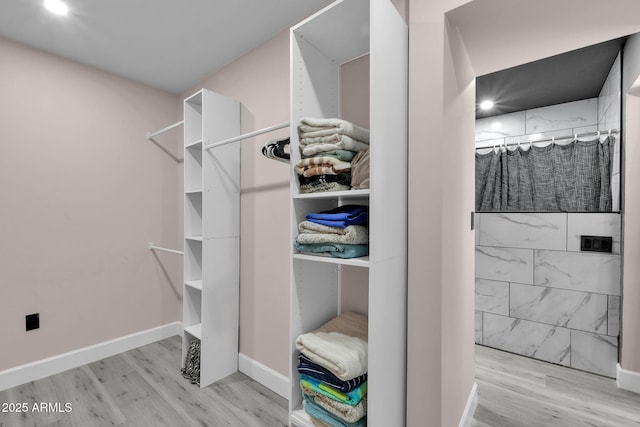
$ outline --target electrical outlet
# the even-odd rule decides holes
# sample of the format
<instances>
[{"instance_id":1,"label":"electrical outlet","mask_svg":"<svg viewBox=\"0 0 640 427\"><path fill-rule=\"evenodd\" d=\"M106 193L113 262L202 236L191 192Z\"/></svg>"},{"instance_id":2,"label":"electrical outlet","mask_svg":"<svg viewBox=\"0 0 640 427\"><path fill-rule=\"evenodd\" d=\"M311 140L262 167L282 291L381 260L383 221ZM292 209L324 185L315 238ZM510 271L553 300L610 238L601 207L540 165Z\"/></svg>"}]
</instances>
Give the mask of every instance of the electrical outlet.
<instances>
[{"instance_id":1,"label":"electrical outlet","mask_svg":"<svg viewBox=\"0 0 640 427\"><path fill-rule=\"evenodd\" d=\"M596 236L581 236L581 251L606 252L612 252L612 237Z\"/></svg>"},{"instance_id":2,"label":"electrical outlet","mask_svg":"<svg viewBox=\"0 0 640 427\"><path fill-rule=\"evenodd\" d=\"M39 313L36 313L28 315L25 316L26 320L26 331L34 330L39 328Z\"/></svg>"}]
</instances>

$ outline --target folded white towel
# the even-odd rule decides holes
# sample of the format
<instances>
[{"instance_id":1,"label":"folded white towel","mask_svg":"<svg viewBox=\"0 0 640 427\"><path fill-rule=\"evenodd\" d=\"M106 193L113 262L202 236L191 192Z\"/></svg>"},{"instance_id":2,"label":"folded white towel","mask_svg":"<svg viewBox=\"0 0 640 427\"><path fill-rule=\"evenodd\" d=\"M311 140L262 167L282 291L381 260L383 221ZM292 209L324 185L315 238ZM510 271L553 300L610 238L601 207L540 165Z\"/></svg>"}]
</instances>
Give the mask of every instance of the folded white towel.
<instances>
[{"instance_id":1,"label":"folded white towel","mask_svg":"<svg viewBox=\"0 0 640 427\"><path fill-rule=\"evenodd\" d=\"M351 225L344 228L331 227L309 221L303 221L298 225L299 233L297 239L298 243L305 244L332 243L349 244L369 244L368 233L368 227L360 225Z\"/></svg>"},{"instance_id":2,"label":"folded white towel","mask_svg":"<svg viewBox=\"0 0 640 427\"><path fill-rule=\"evenodd\" d=\"M346 150L356 152L369 148L369 145L342 135L338 141L330 143L315 143L307 145L301 144L300 148L304 157L311 157L319 153L335 150Z\"/></svg>"},{"instance_id":3,"label":"folded white towel","mask_svg":"<svg viewBox=\"0 0 640 427\"><path fill-rule=\"evenodd\" d=\"M348 136L359 141L369 143L369 130L355 125L345 120L334 118L317 118L305 117L300 120L298 127L298 133L301 138L311 138L335 135L335 134Z\"/></svg>"},{"instance_id":4,"label":"folded white towel","mask_svg":"<svg viewBox=\"0 0 640 427\"><path fill-rule=\"evenodd\" d=\"M344 381L360 376L367 372L368 355L367 342L359 338L349 336L336 332L312 332L298 336L296 343L296 348L303 353L314 362L326 368L339 378Z\"/></svg>"}]
</instances>

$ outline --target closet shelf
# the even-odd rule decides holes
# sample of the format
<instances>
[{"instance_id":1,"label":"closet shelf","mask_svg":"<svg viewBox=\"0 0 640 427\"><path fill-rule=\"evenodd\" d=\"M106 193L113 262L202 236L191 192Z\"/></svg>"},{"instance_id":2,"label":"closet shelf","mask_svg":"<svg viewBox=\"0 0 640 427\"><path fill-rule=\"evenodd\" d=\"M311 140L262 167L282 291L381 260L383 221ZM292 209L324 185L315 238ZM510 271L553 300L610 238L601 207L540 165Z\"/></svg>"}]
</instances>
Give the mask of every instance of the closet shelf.
<instances>
[{"instance_id":1,"label":"closet shelf","mask_svg":"<svg viewBox=\"0 0 640 427\"><path fill-rule=\"evenodd\" d=\"M198 194L202 194L202 189L195 189L193 190L186 190L185 193L187 195Z\"/></svg>"},{"instance_id":2,"label":"closet shelf","mask_svg":"<svg viewBox=\"0 0 640 427\"><path fill-rule=\"evenodd\" d=\"M201 236L185 236L185 239L188 240L197 241L202 242L203 241L203 237Z\"/></svg>"},{"instance_id":3,"label":"closet shelf","mask_svg":"<svg viewBox=\"0 0 640 427\"><path fill-rule=\"evenodd\" d=\"M201 339L202 335L201 330L202 325L200 324L196 324L194 325L188 326L184 328L184 331L190 335L198 339Z\"/></svg>"},{"instance_id":4,"label":"closet shelf","mask_svg":"<svg viewBox=\"0 0 640 427\"><path fill-rule=\"evenodd\" d=\"M194 142L189 143L185 145L185 148L189 149L192 148L202 148L203 141L201 139Z\"/></svg>"},{"instance_id":5,"label":"closet shelf","mask_svg":"<svg viewBox=\"0 0 640 427\"><path fill-rule=\"evenodd\" d=\"M291 414L290 419L292 426L301 427L314 427L313 423L310 416L304 411L305 410L301 408L294 410Z\"/></svg>"},{"instance_id":6,"label":"closet shelf","mask_svg":"<svg viewBox=\"0 0 640 427\"><path fill-rule=\"evenodd\" d=\"M366 197L370 195L370 189L366 189L362 190L357 190L335 191L328 192L308 193L298 194L291 196L295 199L317 199L340 198L346 199L351 198L361 198Z\"/></svg>"},{"instance_id":7,"label":"closet shelf","mask_svg":"<svg viewBox=\"0 0 640 427\"><path fill-rule=\"evenodd\" d=\"M369 266L369 256L354 258L350 258L346 259L327 256L322 256L303 254L299 253L293 255L293 259L319 262L335 264L342 265L347 265L368 268Z\"/></svg>"},{"instance_id":8,"label":"closet shelf","mask_svg":"<svg viewBox=\"0 0 640 427\"><path fill-rule=\"evenodd\" d=\"M202 291L203 287L202 282L202 280L193 280L191 281L186 281L185 284L187 286L197 290Z\"/></svg>"}]
</instances>

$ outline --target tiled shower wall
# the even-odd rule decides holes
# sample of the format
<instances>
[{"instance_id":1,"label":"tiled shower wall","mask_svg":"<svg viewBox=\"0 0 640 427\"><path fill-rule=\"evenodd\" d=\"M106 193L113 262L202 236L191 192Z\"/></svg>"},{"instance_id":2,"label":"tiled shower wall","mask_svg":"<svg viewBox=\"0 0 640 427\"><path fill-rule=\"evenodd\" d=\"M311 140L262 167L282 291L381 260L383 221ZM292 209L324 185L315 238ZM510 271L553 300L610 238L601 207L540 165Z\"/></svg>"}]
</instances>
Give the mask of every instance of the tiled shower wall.
<instances>
[{"instance_id":1,"label":"tiled shower wall","mask_svg":"<svg viewBox=\"0 0 640 427\"><path fill-rule=\"evenodd\" d=\"M608 376L615 377L620 317L620 214L575 213L476 213L476 343ZM613 236L613 253L580 252L580 235Z\"/></svg>"},{"instance_id":2,"label":"tiled shower wall","mask_svg":"<svg viewBox=\"0 0 640 427\"><path fill-rule=\"evenodd\" d=\"M620 215L616 213L476 213L476 342L485 345L613 377L615 373L620 317ZM618 54L598 97L476 120L476 146L491 146L507 143L563 137L575 134L621 128L620 94L621 86L621 62ZM614 241L613 254L580 252L580 235L611 236ZM612 195L614 212L620 210L620 144L617 139L614 150L612 172Z\"/></svg>"},{"instance_id":3,"label":"tiled shower wall","mask_svg":"<svg viewBox=\"0 0 640 427\"><path fill-rule=\"evenodd\" d=\"M619 53L602 88L598 98L598 130L605 131L612 129L621 129L621 123L621 56ZM611 185L612 191L612 206L614 211L620 210L620 166L621 161L620 146L618 140L614 147Z\"/></svg>"},{"instance_id":4,"label":"tiled shower wall","mask_svg":"<svg viewBox=\"0 0 640 427\"><path fill-rule=\"evenodd\" d=\"M620 91L621 87L621 68L620 55L618 55L600 92L598 97L495 116L476 120L476 135L475 139L477 147L486 147L497 146L503 143L525 142L548 139L552 137L560 138L599 130L605 132L611 129L621 129ZM616 140L613 156L611 188L612 188L612 203L613 211L620 211L620 143ZM594 139L596 136L584 138Z\"/></svg>"}]
</instances>

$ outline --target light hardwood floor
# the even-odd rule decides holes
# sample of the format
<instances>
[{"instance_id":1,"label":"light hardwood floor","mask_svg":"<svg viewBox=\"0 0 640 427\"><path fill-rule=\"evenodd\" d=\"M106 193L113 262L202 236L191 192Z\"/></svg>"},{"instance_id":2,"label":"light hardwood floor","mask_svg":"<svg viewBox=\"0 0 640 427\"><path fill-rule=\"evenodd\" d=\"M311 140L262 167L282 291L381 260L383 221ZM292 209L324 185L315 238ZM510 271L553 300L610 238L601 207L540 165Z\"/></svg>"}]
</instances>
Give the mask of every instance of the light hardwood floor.
<instances>
[{"instance_id":1,"label":"light hardwood floor","mask_svg":"<svg viewBox=\"0 0 640 427\"><path fill-rule=\"evenodd\" d=\"M245 427L286 426L288 422L288 401L241 373L234 374L211 386L201 389L185 380L179 372L181 353L181 339L176 336L53 376L0 392L0 403L27 403L29 412L19 414L0 413L0 427L52 427L75 426L82 427L105 426L150 427L232 426ZM61 404L50 413L32 411L34 405L43 403ZM71 403L73 411L64 413L64 403Z\"/></svg>"},{"instance_id":2,"label":"light hardwood floor","mask_svg":"<svg viewBox=\"0 0 640 427\"><path fill-rule=\"evenodd\" d=\"M476 379L478 386L478 405L475 413L473 426L480 427L571 427L594 426L610 427L625 426L640 426L640 395L618 389L615 380L584 372L476 345Z\"/></svg>"},{"instance_id":3,"label":"light hardwood floor","mask_svg":"<svg viewBox=\"0 0 640 427\"><path fill-rule=\"evenodd\" d=\"M0 413L0 427L63 427L70 426L187 427L196 426L269 427L286 426L288 417L286 400L242 374L237 373L201 390L180 376L181 340L177 336L168 339L34 382L0 392L0 404L27 403L28 413ZM640 395L617 389L614 380L476 345L476 377L478 385L478 404L472 425L476 427L523 427L640 426ZM52 412L33 412L33 404L52 403ZM65 403L72 403L72 412L63 412Z\"/></svg>"}]
</instances>

